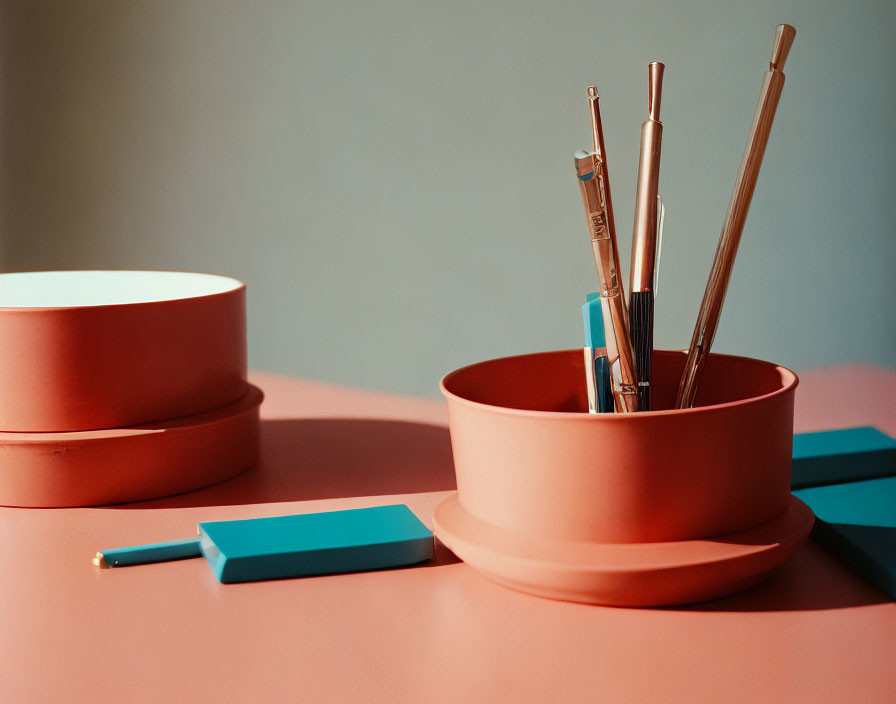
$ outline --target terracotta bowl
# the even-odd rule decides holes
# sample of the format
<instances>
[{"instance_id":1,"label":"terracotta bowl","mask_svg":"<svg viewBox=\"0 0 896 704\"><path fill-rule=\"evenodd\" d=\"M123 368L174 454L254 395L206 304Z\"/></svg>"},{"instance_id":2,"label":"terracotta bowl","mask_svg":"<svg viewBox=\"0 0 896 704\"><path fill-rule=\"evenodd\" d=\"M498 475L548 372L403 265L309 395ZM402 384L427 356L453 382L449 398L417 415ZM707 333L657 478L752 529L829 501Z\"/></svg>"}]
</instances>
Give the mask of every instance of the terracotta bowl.
<instances>
[{"instance_id":1,"label":"terracotta bowl","mask_svg":"<svg viewBox=\"0 0 896 704\"><path fill-rule=\"evenodd\" d=\"M447 375L440 386L447 400L458 493L435 511L437 535L461 557L497 581L537 594L584 601L633 605L679 603L717 596L752 583L789 555L811 527L811 513L789 495L794 396L798 381L794 372L770 363L735 356L711 355L695 409L669 410L683 363L684 353L657 351L653 358L655 407L660 410L631 414L587 414L582 350L569 350L498 359L469 366ZM704 563L728 565L708 575L669 581L669 573Z\"/></svg>"},{"instance_id":2,"label":"terracotta bowl","mask_svg":"<svg viewBox=\"0 0 896 704\"><path fill-rule=\"evenodd\" d=\"M62 432L123 427L192 415L231 404L247 392L245 284L229 277L179 272L118 271L19 272L0 276L0 432Z\"/></svg>"}]
</instances>

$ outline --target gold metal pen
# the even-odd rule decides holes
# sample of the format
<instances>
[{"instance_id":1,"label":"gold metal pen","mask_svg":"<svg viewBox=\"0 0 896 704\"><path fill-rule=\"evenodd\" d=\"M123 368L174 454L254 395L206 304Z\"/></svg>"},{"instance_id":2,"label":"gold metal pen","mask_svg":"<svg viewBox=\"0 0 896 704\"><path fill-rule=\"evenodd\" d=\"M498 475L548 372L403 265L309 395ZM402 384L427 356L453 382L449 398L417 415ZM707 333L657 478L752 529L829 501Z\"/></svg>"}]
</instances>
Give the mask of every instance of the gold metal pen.
<instances>
[{"instance_id":1,"label":"gold metal pen","mask_svg":"<svg viewBox=\"0 0 896 704\"><path fill-rule=\"evenodd\" d=\"M791 25L777 25L769 70L764 74L746 145L723 224L720 237L677 393L675 408L688 408L694 406L699 383L714 338L742 232L785 79L783 68L797 31Z\"/></svg>"},{"instance_id":2,"label":"gold metal pen","mask_svg":"<svg viewBox=\"0 0 896 704\"><path fill-rule=\"evenodd\" d=\"M618 276L618 254L615 241L609 226L606 182L604 177L605 167L599 155L593 152L580 151L575 154L575 166L585 209L599 281L599 288L614 404L617 412L635 412L639 407L637 377L629 338L628 319L624 295Z\"/></svg>"},{"instance_id":3,"label":"gold metal pen","mask_svg":"<svg viewBox=\"0 0 896 704\"><path fill-rule=\"evenodd\" d=\"M661 204L658 194L661 148L663 126L660 117L664 63L653 62L649 64L648 99L648 119L642 125L630 271L629 308L629 326L639 383L641 410L651 410L650 388L653 339L655 284L659 251L659 232Z\"/></svg>"},{"instance_id":4,"label":"gold metal pen","mask_svg":"<svg viewBox=\"0 0 896 704\"><path fill-rule=\"evenodd\" d=\"M620 269L615 222L607 163L606 152L599 106L599 97L597 87L592 85L588 87L586 92L592 129L593 145L593 152L597 155L598 171L601 177L602 193L604 199L605 219L608 235L613 248L612 261L613 269L617 276Z\"/></svg>"}]
</instances>

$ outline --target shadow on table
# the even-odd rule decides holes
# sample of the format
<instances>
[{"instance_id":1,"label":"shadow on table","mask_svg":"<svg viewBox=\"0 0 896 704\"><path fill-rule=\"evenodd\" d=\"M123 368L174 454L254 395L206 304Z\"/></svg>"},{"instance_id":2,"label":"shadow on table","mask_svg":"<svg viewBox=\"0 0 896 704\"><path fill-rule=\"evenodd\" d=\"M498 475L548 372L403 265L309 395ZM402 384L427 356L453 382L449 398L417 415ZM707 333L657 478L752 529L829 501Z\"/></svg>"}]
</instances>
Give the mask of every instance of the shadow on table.
<instances>
[{"instance_id":1,"label":"shadow on table","mask_svg":"<svg viewBox=\"0 0 896 704\"><path fill-rule=\"evenodd\" d=\"M446 427L411 422L358 419L292 419L288 420L262 420L261 425L261 458L258 464L233 479L205 489L161 499L123 505L127 509L143 508L152 509L282 502L442 491L456 489L449 433Z\"/></svg>"},{"instance_id":2,"label":"shadow on table","mask_svg":"<svg viewBox=\"0 0 896 704\"><path fill-rule=\"evenodd\" d=\"M866 606L890 602L890 598L867 582L814 540L810 539L790 559L759 584L737 595L703 603L671 608L670 610L702 612L767 612L823 610ZM833 568L832 561L837 562L839 568Z\"/></svg>"}]
</instances>

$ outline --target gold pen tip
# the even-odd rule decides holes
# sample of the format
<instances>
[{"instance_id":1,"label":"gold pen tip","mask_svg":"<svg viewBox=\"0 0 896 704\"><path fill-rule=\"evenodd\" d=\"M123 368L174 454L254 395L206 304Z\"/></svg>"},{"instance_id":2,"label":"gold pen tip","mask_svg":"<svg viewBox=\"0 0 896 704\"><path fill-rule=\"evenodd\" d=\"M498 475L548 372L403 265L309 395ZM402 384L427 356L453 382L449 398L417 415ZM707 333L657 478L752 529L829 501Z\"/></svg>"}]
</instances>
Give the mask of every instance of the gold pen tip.
<instances>
[{"instance_id":1,"label":"gold pen tip","mask_svg":"<svg viewBox=\"0 0 896 704\"><path fill-rule=\"evenodd\" d=\"M595 99L599 97L597 87L593 85L589 85L587 89L586 94L588 98Z\"/></svg>"},{"instance_id":2,"label":"gold pen tip","mask_svg":"<svg viewBox=\"0 0 896 704\"><path fill-rule=\"evenodd\" d=\"M97 552L92 561L93 565L99 568L108 568L110 567L103 556L102 552Z\"/></svg>"},{"instance_id":3,"label":"gold pen tip","mask_svg":"<svg viewBox=\"0 0 896 704\"><path fill-rule=\"evenodd\" d=\"M662 92L662 83L665 65L660 62L654 61L649 64L648 79L648 116L651 121L659 121Z\"/></svg>"},{"instance_id":4,"label":"gold pen tip","mask_svg":"<svg viewBox=\"0 0 896 704\"><path fill-rule=\"evenodd\" d=\"M786 24L781 24L776 27L772 53L770 61L770 70L783 70L783 68L795 38L796 30L793 26Z\"/></svg>"}]
</instances>

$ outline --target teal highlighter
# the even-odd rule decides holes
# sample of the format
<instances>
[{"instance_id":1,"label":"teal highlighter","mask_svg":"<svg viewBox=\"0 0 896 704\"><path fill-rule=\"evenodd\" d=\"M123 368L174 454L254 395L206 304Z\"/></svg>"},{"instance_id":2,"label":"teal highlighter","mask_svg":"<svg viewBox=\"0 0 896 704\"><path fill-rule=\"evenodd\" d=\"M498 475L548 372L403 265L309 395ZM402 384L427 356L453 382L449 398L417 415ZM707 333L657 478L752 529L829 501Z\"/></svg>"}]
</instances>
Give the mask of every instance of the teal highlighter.
<instances>
[{"instance_id":1,"label":"teal highlighter","mask_svg":"<svg viewBox=\"0 0 896 704\"><path fill-rule=\"evenodd\" d=\"M598 293L588 293L586 297L586 302L582 307L585 340L584 357L586 381L588 396L588 409L590 413L606 413L615 412L610 379L610 365L606 353L606 344L600 296Z\"/></svg>"},{"instance_id":2,"label":"teal highlighter","mask_svg":"<svg viewBox=\"0 0 896 704\"><path fill-rule=\"evenodd\" d=\"M219 582L229 583L372 570L414 564L432 559L434 552L433 534L405 504L369 508L253 519L199 523L197 537L147 545L104 550L97 553L93 561L97 567L117 567L204 556Z\"/></svg>"}]
</instances>

